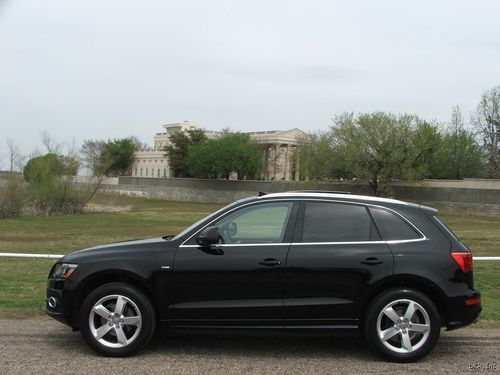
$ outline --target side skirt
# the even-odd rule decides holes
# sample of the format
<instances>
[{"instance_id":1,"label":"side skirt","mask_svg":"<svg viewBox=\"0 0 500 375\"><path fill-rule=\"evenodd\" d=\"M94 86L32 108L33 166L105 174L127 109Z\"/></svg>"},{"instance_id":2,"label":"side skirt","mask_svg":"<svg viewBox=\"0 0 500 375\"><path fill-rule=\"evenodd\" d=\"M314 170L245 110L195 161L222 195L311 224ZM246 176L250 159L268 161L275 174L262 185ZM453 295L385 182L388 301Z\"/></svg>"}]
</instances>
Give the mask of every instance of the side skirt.
<instances>
[{"instance_id":1,"label":"side skirt","mask_svg":"<svg viewBox=\"0 0 500 375\"><path fill-rule=\"evenodd\" d=\"M359 326L355 324L305 325L295 325L291 326L275 325L239 325L235 324L225 325L190 324L186 325L181 322L175 321L162 321L160 325L161 329L172 333L189 334L201 334L212 335L216 334L225 335L286 335L309 336L313 335L330 336L359 336Z\"/></svg>"}]
</instances>

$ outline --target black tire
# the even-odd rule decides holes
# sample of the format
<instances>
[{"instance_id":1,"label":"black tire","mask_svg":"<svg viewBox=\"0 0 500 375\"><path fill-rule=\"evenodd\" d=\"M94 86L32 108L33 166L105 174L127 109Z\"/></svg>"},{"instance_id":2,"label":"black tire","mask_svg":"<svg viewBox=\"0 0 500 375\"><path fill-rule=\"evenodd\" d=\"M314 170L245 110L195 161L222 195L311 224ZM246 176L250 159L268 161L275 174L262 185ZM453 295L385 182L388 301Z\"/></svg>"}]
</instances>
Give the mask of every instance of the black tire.
<instances>
[{"instance_id":1,"label":"black tire","mask_svg":"<svg viewBox=\"0 0 500 375\"><path fill-rule=\"evenodd\" d=\"M138 289L125 283L115 282L106 284L92 291L85 299L80 309L79 320L81 335L90 347L100 355L114 357L123 357L132 355L148 344L154 334L156 322L154 309L148 297Z\"/></svg>"},{"instance_id":2,"label":"black tire","mask_svg":"<svg viewBox=\"0 0 500 375\"><path fill-rule=\"evenodd\" d=\"M410 362L415 361L423 357L433 349L440 335L440 315L434 303L424 294L416 290L406 289L392 289L377 296L370 305L365 316L365 336L368 344L372 350L384 358L394 362Z\"/></svg>"}]
</instances>

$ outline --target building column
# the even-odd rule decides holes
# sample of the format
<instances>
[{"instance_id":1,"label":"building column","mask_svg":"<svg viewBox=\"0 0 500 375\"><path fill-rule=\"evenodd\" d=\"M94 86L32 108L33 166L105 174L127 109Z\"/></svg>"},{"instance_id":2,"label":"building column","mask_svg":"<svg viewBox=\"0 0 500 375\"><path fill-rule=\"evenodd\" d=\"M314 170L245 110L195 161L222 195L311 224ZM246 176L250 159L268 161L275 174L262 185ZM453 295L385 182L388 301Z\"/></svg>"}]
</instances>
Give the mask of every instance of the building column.
<instances>
[{"instance_id":1,"label":"building column","mask_svg":"<svg viewBox=\"0 0 500 375\"><path fill-rule=\"evenodd\" d=\"M287 180L292 180L292 171L293 165L292 167L293 161L293 149L291 144L289 144L287 145L288 149L288 171Z\"/></svg>"},{"instance_id":2,"label":"building column","mask_svg":"<svg viewBox=\"0 0 500 375\"><path fill-rule=\"evenodd\" d=\"M275 144L274 147L274 154L273 173L273 180L276 181L279 170L278 165L278 159L280 156L280 144Z\"/></svg>"},{"instance_id":3,"label":"building column","mask_svg":"<svg viewBox=\"0 0 500 375\"><path fill-rule=\"evenodd\" d=\"M267 145L264 145L263 154L264 154L263 161L263 176L264 180L269 180L269 145L265 144Z\"/></svg>"},{"instance_id":4,"label":"building column","mask_svg":"<svg viewBox=\"0 0 500 375\"><path fill-rule=\"evenodd\" d=\"M288 172L290 169L288 166L288 159L290 158L289 151L289 145L287 144L285 144L285 162L283 165L283 180L286 181L288 180Z\"/></svg>"},{"instance_id":5,"label":"building column","mask_svg":"<svg viewBox=\"0 0 500 375\"><path fill-rule=\"evenodd\" d=\"M298 181L300 180L300 153L297 146L296 146L295 151L296 156L295 161L295 180Z\"/></svg>"}]
</instances>

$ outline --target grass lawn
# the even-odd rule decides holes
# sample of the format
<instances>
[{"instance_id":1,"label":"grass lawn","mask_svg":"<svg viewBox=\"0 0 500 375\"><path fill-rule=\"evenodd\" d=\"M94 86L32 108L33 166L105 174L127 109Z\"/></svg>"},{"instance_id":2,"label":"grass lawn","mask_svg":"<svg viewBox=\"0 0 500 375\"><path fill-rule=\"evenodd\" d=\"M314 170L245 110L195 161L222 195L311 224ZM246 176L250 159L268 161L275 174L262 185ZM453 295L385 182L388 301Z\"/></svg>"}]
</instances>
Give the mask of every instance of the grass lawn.
<instances>
[{"instance_id":1,"label":"grass lawn","mask_svg":"<svg viewBox=\"0 0 500 375\"><path fill-rule=\"evenodd\" d=\"M474 256L500 256L500 217L488 216L477 216L450 214L437 214L452 230L471 250Z\"/></svg>"},{"instance_id":2,"label":"grass lawn","mask_svg":"<svg viewBox=\"0 0 500 375\"><path fill-rule=\"evenodd\" d=\"M154 237L177 233L200 218L218 209L222 205L216 204L141 199L135 198L100 195L91 203L105 209L112 208L119 212L100 212L86 213L67 216L31 217L0 220L0 252L37 253L66 254L82 248L100 244L130 239Z\"/></svg>"},{"instance_id":3,"label":"grass lawn","mask_svg":"<svg viewBox=\"0 0 500 375\"><path fill-rule=\"evenodd\" d=\"M92 203L94 207L117 212L93 212L69 216L29 217L14 219L0 220L0 252L38 253L65 254L82 248L99 244L136 238L158 237L167 234L175 234L198 219L219 208L221 204L214 204L143 199L120 196L98 195ZM55 260L7 258L0 258L0 317L24 317L40 315L45 295L45 288L47 273ZM451 215L439 215L450 227L472 250L474 255L500 255L500 217L490 217ZM476 286L482 293L484 310L482 315L483 319L500 321L500 262L477 262L475 264L475 276Z\"/></svg>"}]
</instances>

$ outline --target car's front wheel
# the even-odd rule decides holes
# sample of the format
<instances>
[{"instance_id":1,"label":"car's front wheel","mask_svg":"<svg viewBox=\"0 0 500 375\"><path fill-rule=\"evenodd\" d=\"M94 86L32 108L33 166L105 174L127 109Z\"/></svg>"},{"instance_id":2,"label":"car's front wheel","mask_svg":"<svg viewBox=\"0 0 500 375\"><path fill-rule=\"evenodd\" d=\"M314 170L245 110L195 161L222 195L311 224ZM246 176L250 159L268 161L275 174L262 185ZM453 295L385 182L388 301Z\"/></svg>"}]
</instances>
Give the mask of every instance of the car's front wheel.
<instances>
[{"instance_id":1,"label":"car's front wheel","mask_svg":"<svg viewBox=\"0 0 500 375\"><path fill-rule=\"evenodd\" d=\"M407 289L393 289L375 298L368 310L365 321L365 332L367 341L372 349L391 361L400 362L411 362L423 357L432 350L436 343L440 333L440 316L433 302L426 296L417 290Z\"/></svg>"},{"instance_id":2,"label":"car's front wheel","mask_svg":"<svg viewBox=\"0 0 500 375\"><path fill-rule=\"evenodd\" d=\"M155 316L153 307L149 299L139 290L125 283L110 283L97 288L88 295L82 305L79 319L81 334L90 347L101 355L119 357L128 356L138 351L150 341L155 329Z\"/></svg>"}]
</instances>

